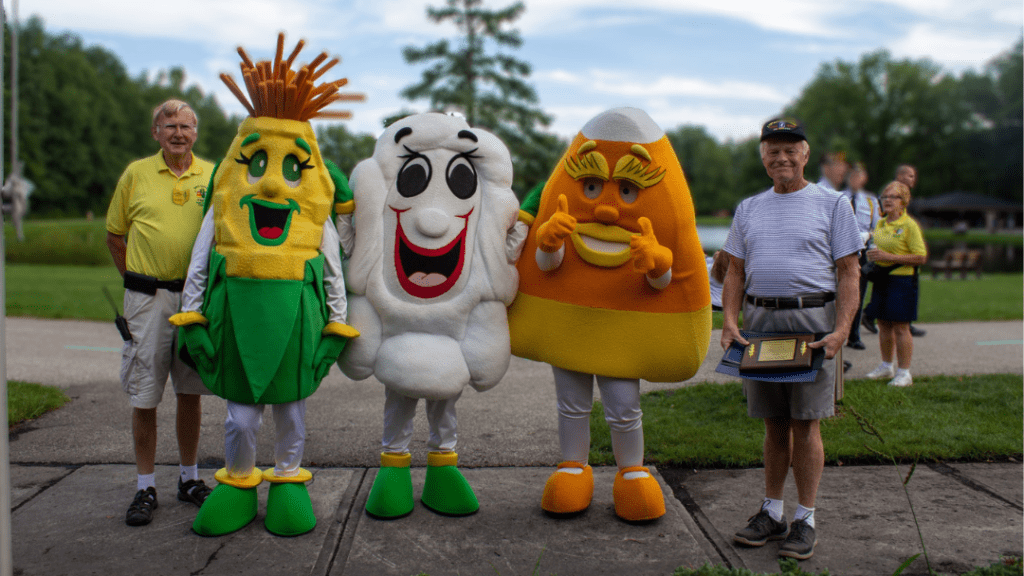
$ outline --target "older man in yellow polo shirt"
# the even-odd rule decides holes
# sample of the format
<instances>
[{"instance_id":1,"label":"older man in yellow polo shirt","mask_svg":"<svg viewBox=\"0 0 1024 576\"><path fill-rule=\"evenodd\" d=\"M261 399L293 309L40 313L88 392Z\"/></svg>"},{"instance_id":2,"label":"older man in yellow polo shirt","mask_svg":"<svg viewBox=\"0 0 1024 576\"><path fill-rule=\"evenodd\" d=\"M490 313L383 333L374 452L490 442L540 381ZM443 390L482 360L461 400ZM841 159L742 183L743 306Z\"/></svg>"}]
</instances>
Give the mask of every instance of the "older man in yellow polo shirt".
<instances>
[{"instance_id":1,"label":"older man in yellow polo shirt","mask_svg":"<svg viewBox=\"0 0 1024 576\"><path fill-rule=\"evenodd\" d=\"M153 110L152 136L162 148L158 154L132 162L121 176L113 195L107 216L107 244L115 264L125 281L124 311L131 337L124 343L120 376L133 408L132 427L138 477L136 494L125 516L128 526L148 525L158 504L154 479L157 423L156 410L170 374L177 399L177 433L181 471L178 483L178 499L200 506L211 491L198 476L197 455L201 418L200 394L209 393L196 372L182 362L176 353L176 329L167 319L179 311L183 284L192 248L202 220L203 204L213 165L191 153L197 138L197 116L185 102L170 99Z\"/></svg>"}]
</instances>

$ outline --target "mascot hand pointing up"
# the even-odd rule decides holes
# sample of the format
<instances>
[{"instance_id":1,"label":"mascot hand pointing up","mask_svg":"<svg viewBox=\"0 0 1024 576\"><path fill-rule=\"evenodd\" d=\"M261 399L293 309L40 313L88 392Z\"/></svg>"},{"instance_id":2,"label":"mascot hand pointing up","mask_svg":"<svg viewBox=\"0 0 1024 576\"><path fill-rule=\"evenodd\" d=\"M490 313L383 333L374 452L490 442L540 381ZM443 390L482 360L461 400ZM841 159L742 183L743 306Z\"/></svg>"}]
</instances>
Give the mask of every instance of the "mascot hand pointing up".
<instances>
[{"instance_id":1,"label":"mascot hand pointing up","mask_svg":"<svg viewBox=\"0 0 1024 576\"><path fill-rule=\"evenodd\" d=\"M522 219L531 225L523 257L517 262L521 277L518 296L509 311L512 349L515 355L552 364L556 389L562 462L546 482L541 507L552 514L574 514L590 506L594 481L588 461L594 380L598 383L618 469L613 489L616 514L629 521L650 521L666 513L660 486L643 465L644 447L638 379L671 383L690 378L700 366L709 346L711 313L708 275L696 228L692 200L680 165L664 132L641 109L619 108L600 114L582 128L543 188L524 200Z\"/></svg>"},{"instance_id":2,"label":"mascot hand pointing up","mask_svg":"<svg viewBox=\"0 0 1024 576\"><path fill-rule=\"evenodd\" d=\"M345 79L313 87L313 81L338 61L334 60L317 70L327 57L326 52L296 73L290 69L302 41L286 61L282 59L283 35L278 38L276 61L253 64L241 48L242 68L252 105L227 74L222 77L249 112L211 179L204 220L194 247L183 298L182 312L171 318L208 389L228 401L225 429L226 466L215 475L219 483L199 511L192 528L201 535L212 536L233 532L247 525L257 514L256 486L265 480L271 483L264 526L274 534L292 536L313 530L316 521L305 484L313 476L300 466L305 442L305 399L315 391L345 345L359 333L346 323L346 298L337 233L330 218L335 206L349 201L351 195L343 175L321 156L309 118L336 115L320 109L341 97L337 92ZM266 404L272 404L276 428L275 467L264 471L255 467L256 436Z\"/></svg>"},{"instance_id":3,"label":"mascot hand pointing up","mask_svg":"<svg viewBox=\"0 0 1024 576\"><path fill-rule=\"evenodd\" d=\"M511 189L512 167L508 150L501 141L488 132L470 127L461 117L434 113L410 116L391 125L378 140L372 157L358 164L352 174L355 240L346 275L350 296L350 322L362 335L350 344L338 362L344 373L355 380L374 376L385 385L384 428L381 466L365 506L369 515L393 519L410 513L414 508L409 449L417 400L425 399L430 432L426 475L421 500L428 508L446 515L467 515L480 507L474 493L456 466L457 423L455 405L466 385L483 392L497 384L509 366L510 352L506 307L515 296L518 277L513 263L521 249L523 228L518 240L509 233L516 225L517 201ZM339 233L343 241L350 236L347 218L339 218Z\"/></svg>"}]
</instances>

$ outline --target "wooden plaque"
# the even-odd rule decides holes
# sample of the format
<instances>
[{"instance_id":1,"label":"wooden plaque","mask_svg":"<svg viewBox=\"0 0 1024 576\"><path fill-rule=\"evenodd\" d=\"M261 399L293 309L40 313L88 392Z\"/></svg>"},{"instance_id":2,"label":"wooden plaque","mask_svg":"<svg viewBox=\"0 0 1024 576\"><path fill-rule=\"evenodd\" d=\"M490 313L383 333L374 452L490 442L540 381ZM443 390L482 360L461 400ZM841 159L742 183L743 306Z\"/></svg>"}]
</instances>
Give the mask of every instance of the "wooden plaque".
<instances>
[{"instance_id":1,"label":"wooden plaque","mask_svg":"<svg viewBox=\"0 0 1024 576\"><path fill-rule=\"evenodd\" d=\"M795 333L781 336L761 337L752 337L747 339L749 343L744 349L740 363L740 371L791 370L800 370L811 369L812 363L813 350L807 345L815 341L814 335L809 333Z\"/></svg>"}]
</instances>

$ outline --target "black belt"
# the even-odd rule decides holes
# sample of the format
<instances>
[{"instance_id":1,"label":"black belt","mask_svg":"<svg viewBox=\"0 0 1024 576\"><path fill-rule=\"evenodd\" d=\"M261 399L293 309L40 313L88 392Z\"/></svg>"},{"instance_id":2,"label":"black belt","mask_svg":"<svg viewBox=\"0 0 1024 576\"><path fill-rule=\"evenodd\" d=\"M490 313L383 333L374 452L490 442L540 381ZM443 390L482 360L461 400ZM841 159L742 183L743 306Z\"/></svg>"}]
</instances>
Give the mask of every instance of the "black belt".
<instances>
[{"instance_id":1,"label":"black belt","mask_svg":"<svg viewBox=\"0 0 1024 576\"><path fill-rule=\"evenodd\" d=\"M797 297L764 298L748 295L745 296L746 301L757 307L773 309L789 309L812 308L822 307L827 303L835 300L835 293L821 293Z\"/></svg>"},{"instance_id":2,"label":"black belt","mask_svg":"<svg viewBox=\"0 0 1024 576\"><path fill-rule=\"evenodd\" d=\"M155 295L157 289L165 289L174 292L182 292L185 281L181 279L173 280L160 280L154 277L129 271L126 271L124 278L124 288L150 295Z\"/></svg>"}]
</instances>

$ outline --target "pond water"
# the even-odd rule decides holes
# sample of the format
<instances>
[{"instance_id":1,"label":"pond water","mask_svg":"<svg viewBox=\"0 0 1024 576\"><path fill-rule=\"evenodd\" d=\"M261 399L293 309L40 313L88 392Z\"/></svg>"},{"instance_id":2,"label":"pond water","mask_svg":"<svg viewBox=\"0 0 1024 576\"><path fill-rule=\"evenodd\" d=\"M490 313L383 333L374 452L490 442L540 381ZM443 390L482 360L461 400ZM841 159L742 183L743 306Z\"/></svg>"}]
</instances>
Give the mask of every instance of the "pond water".
<instances>
[{"instance_id":1,"label":"pond water","mask_svg":"<svg viewBox=\"0 0 1024 576\"><path fill-rule=\"evenodd\" d=\"M726 241L730 227L722 226L707 226L697 225L697 232L701 242L704 252L708 254L712 254L723 247Z\"/></svg>"},{"instance_id":2,"label":"pond water","mask_svg":"<svg viewBox=\"0 0 1024 576\"><path fill-rule=\"evenodd\" d=\"M1021 247L1001 244L971 243L965 246L969 249L979 249L983 251L983 271L991 273L996 272L1021 272L1024 268L1024 254ZM697 230L704 252L709 255L723 247L728 236L729 228L725 226L704 226L698 225ZM941 258L948 249L965 247L963 242L928 242L929 260Z\"/></svg>"}]
</instances>

